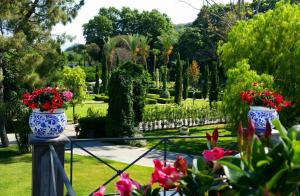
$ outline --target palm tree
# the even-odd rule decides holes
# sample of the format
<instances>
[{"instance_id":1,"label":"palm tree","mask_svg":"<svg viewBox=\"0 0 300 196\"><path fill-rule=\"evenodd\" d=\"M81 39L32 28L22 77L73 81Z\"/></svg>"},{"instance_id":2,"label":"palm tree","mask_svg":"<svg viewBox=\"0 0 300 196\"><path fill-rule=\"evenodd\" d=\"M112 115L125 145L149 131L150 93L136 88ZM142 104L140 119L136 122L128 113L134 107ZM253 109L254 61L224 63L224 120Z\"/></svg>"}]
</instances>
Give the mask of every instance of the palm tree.
<instances>
[{"instance_id":1,"label":"palm tree","mask_svg":"<svg viewBox=\"0 0 300 196\"><path fill-rule=\"evenodd\" d=\"M140 41L140 36L138 35L129 35L128 34L127 39L122 38L122 39L126 45L129 50L131 51L131 56L133 64L134 63L136 63L136 58L139 51L139 48L138 48Z\"/></svg>"},{"instance_id":2,"label":"palm tree","mask_svg":"<svg viewBox=\"0 0 300 196\"><path fill-rule=\"evenodd\" d=\"M173 45L176 43L177 39L177 34L174 32L166 32L159 36L158 35L158 40L159 40L163 47L162 56L163 54L164 61L164 65L167 65L169 62L169 57L171 54L173 50Z\"/></svg>"},{"instance_id":3,"label":"palm tree","mask_svg":"<svg viewBox=\"0 0 300 196\"><path fill-rule=\"evenodd\" d=\"M142 58L142 61L145 66L146 71L148 69L147 64L147 60L149 53L149 47L150 49L149 45L150 39L146 36L141 35L140 37L140 41L139 48L140 48L139 52Z\"/></svg>"},{"instance_id":4,"label":"palm tree","mask_svg":"<svg viewBox=\"0 0 300 196\"><path fill-rule=\"evenodd\" d=\"M106 57L106 62L109 67L109 70L111 73L112 69L113 59L115 52L116 45L118 44L118 40L115 38L108 38L108 39L105 43L103 48L105 57Z\"/></svg>"},{"instance_id":5,"label":"palm tree","mask_svg":"<svg viewBox=\"0 0 300 196\"><path fill-rule=\"evenodd\" d=\"M156 66L157 62L157 57L160 53L160 50L154 48L154 49L151 50L151 52L153 55L153 75L155 75Z\"/></svg>"}]
</instances>

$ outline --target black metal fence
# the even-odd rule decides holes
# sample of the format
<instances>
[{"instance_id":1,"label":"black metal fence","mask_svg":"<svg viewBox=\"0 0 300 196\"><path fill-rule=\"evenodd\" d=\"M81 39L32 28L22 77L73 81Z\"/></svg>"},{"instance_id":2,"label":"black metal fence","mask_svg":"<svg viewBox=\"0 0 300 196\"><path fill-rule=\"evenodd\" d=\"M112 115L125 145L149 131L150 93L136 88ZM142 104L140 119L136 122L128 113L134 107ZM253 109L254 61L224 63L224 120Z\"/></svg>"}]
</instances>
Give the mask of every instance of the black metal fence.
<instances>
[{"instance_id":1,"label":"black metal fence","mask_svg":"<svg viewBox=\"0 0 300 196\"><path fill-rule=\"evenodd\" d=\"M166 167L168 152L168 145L178 145L172 141L174 140L187 139L202 139L206 136L172 136L170 137L152 137L130 138L110 138L88 139L71 139L70 149L66 149L70 151L70 182L72 185L73 179L73 166L74 152L74 148L78 148L82 150L89 155L93 157L100 162L115 172L115 174L108 180L101 185L105 186L111 182L121 174L127 170L141 159L162 144L163 160ZM158 142L150 148L121 170L116 168L103 159L97 156L88 150L81 144L84 142L92 141L105 142L120 142L125 143L131 141L136 141L139 140L145 140L147 141L154 140ZM218 138L226 138L237 137L234 135L223 135ZM195 155L184 154L192 159L193 159ZM92 191L89 195L91 195L98 190L98 186L96 189ZM164 190L162 195L166 195L166 191ZM170 195L175 195L177 191L173 191L175 192ZM115 194L108 194L111 195L117 195ZM181 152L177 154L182 154Z\"/></svg>"}]
</instances>

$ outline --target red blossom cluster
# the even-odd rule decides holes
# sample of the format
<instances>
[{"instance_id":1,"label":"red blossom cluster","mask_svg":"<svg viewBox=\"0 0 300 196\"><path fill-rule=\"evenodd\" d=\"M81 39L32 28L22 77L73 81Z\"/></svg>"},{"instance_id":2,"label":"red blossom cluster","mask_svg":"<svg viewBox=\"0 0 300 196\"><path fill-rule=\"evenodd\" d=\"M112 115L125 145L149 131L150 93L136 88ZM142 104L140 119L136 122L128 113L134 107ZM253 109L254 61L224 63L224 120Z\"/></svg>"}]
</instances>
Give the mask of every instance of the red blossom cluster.
<instances>
[{"instance_id":1,"label":"red blossom cluster","mask_svg":"<svg viewBox=\"0 0 300 196\"><path fill-rule=\"evenodd\" d=\"M61 92L56 88L48 87L46 88L38 89L34 91L31 93L25 93L22 95L23 103L24 104L28 107L32 109L39 109L42 111L48 111L53 112L55 109L62 108L64 103L70 101L73 95L71 91L65 91Z\"/></svg>"},{"instance_id":2,"label":"red blossom cluster","mask_svg":"<svg viewBox=\"0 0 300 196\"><path fill-rule=\"evenodd\" d=\"M281 111L282 107L288 107L292 105L290 101L284 100L282 95L278 93L266 89L263 91L261 92L255 88L259 86L258 83L253 83L254 90L250 90L242 91L240 94L241 100L246 103L250 105L263 106L276 109L277 111Z\"/></svg>"}]
</instances>

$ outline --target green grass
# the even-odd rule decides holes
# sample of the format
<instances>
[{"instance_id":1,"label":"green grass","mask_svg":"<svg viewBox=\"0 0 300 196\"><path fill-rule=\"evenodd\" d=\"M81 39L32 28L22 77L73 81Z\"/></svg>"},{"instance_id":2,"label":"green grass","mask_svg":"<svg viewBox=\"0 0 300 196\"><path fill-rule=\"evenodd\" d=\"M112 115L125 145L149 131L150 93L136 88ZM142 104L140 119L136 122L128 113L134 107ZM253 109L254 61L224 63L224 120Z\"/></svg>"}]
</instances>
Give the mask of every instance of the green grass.
<instances>
[{"instance_id":1,"label":"green grass","mask_svg":"<svg viewBox=\"0 0 300 196\"><path fill-rule=\"evenodd\" d=\"M89 103L85 103L77 105L75 109L75 113L79 115L79 117L83 117L87 116L87 112L88 108L92 108L96 110L99 110L104 115L108 114L107 113L108 104L106 103L100 102L102 103L97 102L93 103L94 102L87 102ZM68 121L72 121L73 117L72 107L70 105L66 111L66 113Z\"/></svg>"},{"instance_id":2,"label":"green grass","mask_svg":"<svg viewBox=\"0 0 300 196\"><path fill-rule=\"evenodd\" d=\"M19 154L15 145L7 148L0 148L0 188L1 192L0 195L12 196L13 195L31 195L31 154ZM115 174L115 172L103 164L92 158L93 157L75 155L73 165L73 187L77 195L87 195ZM133 179L137 179L141 184L148 184L153 169L149 167L133 166L127 171ZM127 164L107 160L111 165L118 169L124 168ZM69 177L69 154L66 154L65 163L65 169ZM108 185L106 193L115 192L114 185L115 180Z\"/></svg>"},{"instance_id":3,"label":"green grass","mask_svg":"<svg viewBox=\"0 0 300 196\"><path fill-rule=\"evenodd\" d=\"M207 142L205 138L203 139L181 139L171 140L172 143L168 145L168 150L173 152L177 152L190 154L197 155L201 155L202 151L206 149L207 149ZM226 129L224 124L220 124L216 125L212 125L202 126L190 128L190 136L205 136L206 131L207 132L211 134L213 132L214 128L218 127L219 129L219 135L230 135L231 133ZM168 130L162 130L145 132L144 136L147 137L173 136L180 136L178 129L172 129ZM228 149L235 149L236 141L236 137L231 137L223 138L219 137L218 146L221 147ZM157 141L148 141L146 147L150 148L151 147L157 143ZM162 149L162 146L160 146L159 149Z\"/></svg>"}]
</instances>

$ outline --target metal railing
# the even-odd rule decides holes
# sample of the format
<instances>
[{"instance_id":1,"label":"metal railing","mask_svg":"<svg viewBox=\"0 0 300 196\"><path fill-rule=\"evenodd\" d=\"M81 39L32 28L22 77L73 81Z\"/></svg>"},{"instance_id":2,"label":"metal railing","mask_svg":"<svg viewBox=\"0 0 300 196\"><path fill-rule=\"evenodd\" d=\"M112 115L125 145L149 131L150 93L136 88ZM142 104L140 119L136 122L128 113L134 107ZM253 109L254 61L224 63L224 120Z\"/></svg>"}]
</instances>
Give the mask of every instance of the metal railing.
<instances>
[{"instance_id":1,"label":"metal railing","mask_svg":"<svg viewBox=\"0 0 300 196\"><path fill-rule=\"evenodd\" d=\"M59 174L62 176L64 184L65 184L69 196L74 196L76 195L68 178L66 174L63 166L62 165L61 161L60 161L53 145L49 145L50 158L51 170L51 175L53 187L53 191L54 195L52 196L57 196L56 182L55 167L57 168Z\"/></svg>"},{"instance_id":2,"label":"metal railing","mask_svg":"<svg viewBox=\"0 0 300 196\"><path fill-rule=\"evenodd\" d=\"M168 145L173 145L177 146L178 145L170 140L187 139L203 139L207 137L203 136L170 136L168 137L152 137L130 138L110 138L88 139L71 139L70 150L70 164L70 182L72 185L73 179L73 168L74 148L76 147L82 150L86 153L105 165L109 168L113 170L115 173L111 178L102 184L102 186L106 186L108 184L121 174L124 172L149 153L155 149L160 145L163 145L163 150L162 148L164 165L166 166L168 153ZM110 164L106 161L89 151L83 146L79 143L90 141L107 142L121 142L125 143L129 141L135 141L138 140L144 140L148 141L153 140L157 140L158 142L130 163L127 166L120 170L116 168ZM235 135L222 135L218 138L223 138L236 137ZM185 154L183 155L185 155L193 159L195 155ZM99 189L97 188L92 192L88 195L91 195ZM163 194L166 195L166 191L164 189ZM176 191L172 194L170 195L175 195ZM116 195L114 194L107 194L110 195ZM177 153L177 152L171 152L173 153ZM178 154L182 154L184 153L178 153Z\"/></svg>"}]
</instances>

